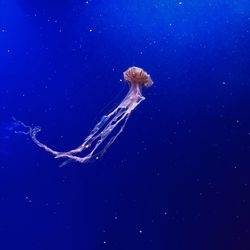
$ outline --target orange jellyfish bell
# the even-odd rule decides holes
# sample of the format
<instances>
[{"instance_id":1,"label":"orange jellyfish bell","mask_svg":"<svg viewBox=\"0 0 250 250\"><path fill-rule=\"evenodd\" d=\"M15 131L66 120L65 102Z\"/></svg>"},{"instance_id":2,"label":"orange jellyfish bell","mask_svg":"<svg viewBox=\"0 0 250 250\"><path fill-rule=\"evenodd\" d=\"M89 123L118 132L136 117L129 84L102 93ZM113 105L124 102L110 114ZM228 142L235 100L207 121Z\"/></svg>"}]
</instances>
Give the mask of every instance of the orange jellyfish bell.
<instances>
[{"instance_id":1,"label":"orange jellyfish bell","mask_svg":"<svg viewBox=\"0 0 250 250\"><path fill-rule=\"evenodd\" d=\"M123 74L125 80L131 84L136 84L141 86L144 85L145 87L149 87L152 86L153 82L149 74L141 68L133 66L133 67L128 68Z\"/></svg>"}]
</instances>

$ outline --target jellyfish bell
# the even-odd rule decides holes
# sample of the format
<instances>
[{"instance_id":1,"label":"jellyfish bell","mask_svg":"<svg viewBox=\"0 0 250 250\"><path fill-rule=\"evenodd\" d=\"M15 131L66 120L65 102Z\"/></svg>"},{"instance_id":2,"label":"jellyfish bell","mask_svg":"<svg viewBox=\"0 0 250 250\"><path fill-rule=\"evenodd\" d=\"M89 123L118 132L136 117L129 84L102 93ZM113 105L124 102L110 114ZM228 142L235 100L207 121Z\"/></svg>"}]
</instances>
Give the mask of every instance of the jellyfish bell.
<instances>
[{"instance_id":1,"label":"jellyfish bell","mask_svg":"<svg viewBox=\"0 0 250 250\"><path fill-rule=\"evenodd\" d=\"M125 79L129 84L129 91L122 101L109 113L103 116L91 131L80 146L75 149L63 152L57 151L51 148L38 140L37 133L41 131L40 127L32 127L27 125L20 121L14 120L18 122L26 131L15 131L18 133L29 135L35 144L46 151L54 155L55 158L64 158L68 159L59 166L63 166L72 161L76 161L81 163L85 163L93 159L99 159L122 132L132 112L145 98L141 93L142 86L149 87L153 84L153 82L149 74L141 68L137 67L129 67L123 74Z\"/></svg>"},{"instance_id":2,"label":"jellyfish bell","mask_svg":"<svg viewBox=\"0 0 250 250\"><path fill-rule=\"evenodd\" d=\"M148 87L152 86L153 82L150 75L145 71L141 68L133 66L133 67L128 68L123 74L125 80L131 84L136 84L140 86L145 85L143 86Z\"/></svg>"}]
</instances>

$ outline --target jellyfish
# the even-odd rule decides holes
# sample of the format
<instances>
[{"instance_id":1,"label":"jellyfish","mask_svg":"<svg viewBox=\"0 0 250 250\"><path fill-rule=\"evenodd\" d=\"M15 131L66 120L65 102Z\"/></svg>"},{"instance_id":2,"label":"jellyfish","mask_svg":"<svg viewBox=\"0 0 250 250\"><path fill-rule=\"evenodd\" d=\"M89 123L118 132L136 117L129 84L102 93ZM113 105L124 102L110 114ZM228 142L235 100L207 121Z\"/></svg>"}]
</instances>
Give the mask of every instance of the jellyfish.
<instances>
[{"instance_id":1,"label":"jellyfish","mask_svg":"<svg viewBox=\"0 0 250 250\"><path fill-rule=\"evenodd\" d=\"M103 116L91 131L80 146L72 150L64 152L56 151L38 140L37 133L41 131L41 127L32 127L27 125L22 122L17 120L14 118L15 122L19 123L26 131L16 131L14 132L29 135L35 144L39 147L52 154L56 158L65 158L66 160L59 166L63 166L72 161L75 161L81 163L86 163L94 159L99 159L107 150L116 139L122 132L132 112L145 98L142 94L142 86L148 87L152 86L153 82L149 74L141 68L133 66L127 69L123 74L124 80L129 84L129 91L125 97L113 111Z\"/></svg>"}]
</instances>

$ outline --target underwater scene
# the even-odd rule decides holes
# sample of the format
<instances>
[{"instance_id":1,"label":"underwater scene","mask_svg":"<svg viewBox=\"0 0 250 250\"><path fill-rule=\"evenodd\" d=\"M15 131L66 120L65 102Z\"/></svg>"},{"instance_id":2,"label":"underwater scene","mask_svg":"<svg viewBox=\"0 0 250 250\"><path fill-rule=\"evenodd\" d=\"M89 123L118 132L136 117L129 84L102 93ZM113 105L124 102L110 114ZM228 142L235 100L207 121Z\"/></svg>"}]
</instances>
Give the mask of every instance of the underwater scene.
<instances>
[{"instance_id":1,"label":"underwater scene","mask_svg":"<svg viewBox=\"0 0 250 250\"><path fill-rule=\"evenodd\" d=\"M42 1L20 0L0 0L0 250L218 250L250 250L250 2L246 0L101 0L46 0Z\"/></svg>"}]
</instances>

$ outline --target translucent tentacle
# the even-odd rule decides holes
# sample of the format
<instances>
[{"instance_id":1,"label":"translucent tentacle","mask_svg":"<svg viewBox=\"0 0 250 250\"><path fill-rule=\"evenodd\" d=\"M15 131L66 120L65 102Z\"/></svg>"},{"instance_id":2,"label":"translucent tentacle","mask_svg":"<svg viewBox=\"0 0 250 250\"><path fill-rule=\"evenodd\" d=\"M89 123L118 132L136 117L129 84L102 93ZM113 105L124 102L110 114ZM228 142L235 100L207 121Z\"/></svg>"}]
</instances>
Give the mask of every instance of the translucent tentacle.
<instances>
[{"instance_id":1,"label":"translucent tentacle","mask_svg":"<svg viewBox=\"0 0 250 250\"><path fill-rule=\"evenodd\" d=\"M123 130L132 111L138 106L141 101L145 99L141 94L141 90L139 85L134 84L130 85L130 89L127 95L122 101L113 111L108 114L103 116L101 119L95 126L90 133L85 139L81 145L75 149L66 152L62 152L56 151L52 149L45 144L41 143L37 138L37 133L41 131L40 127L34 127L28 126L22 122L15 119L26 131L16 131L16 133L20 133L24 134L29 135L36 145L42 148L46 151L52 154L57 158L69 158L59 166L63 166L73 160L82 163L84 163L94 158L98 158L102 156L116 139ZM90 151L83 156L78 156L78 154L89 148ZM114 130L121 123L121 127L117 130Z\"/></svg>"}]
</instances>

